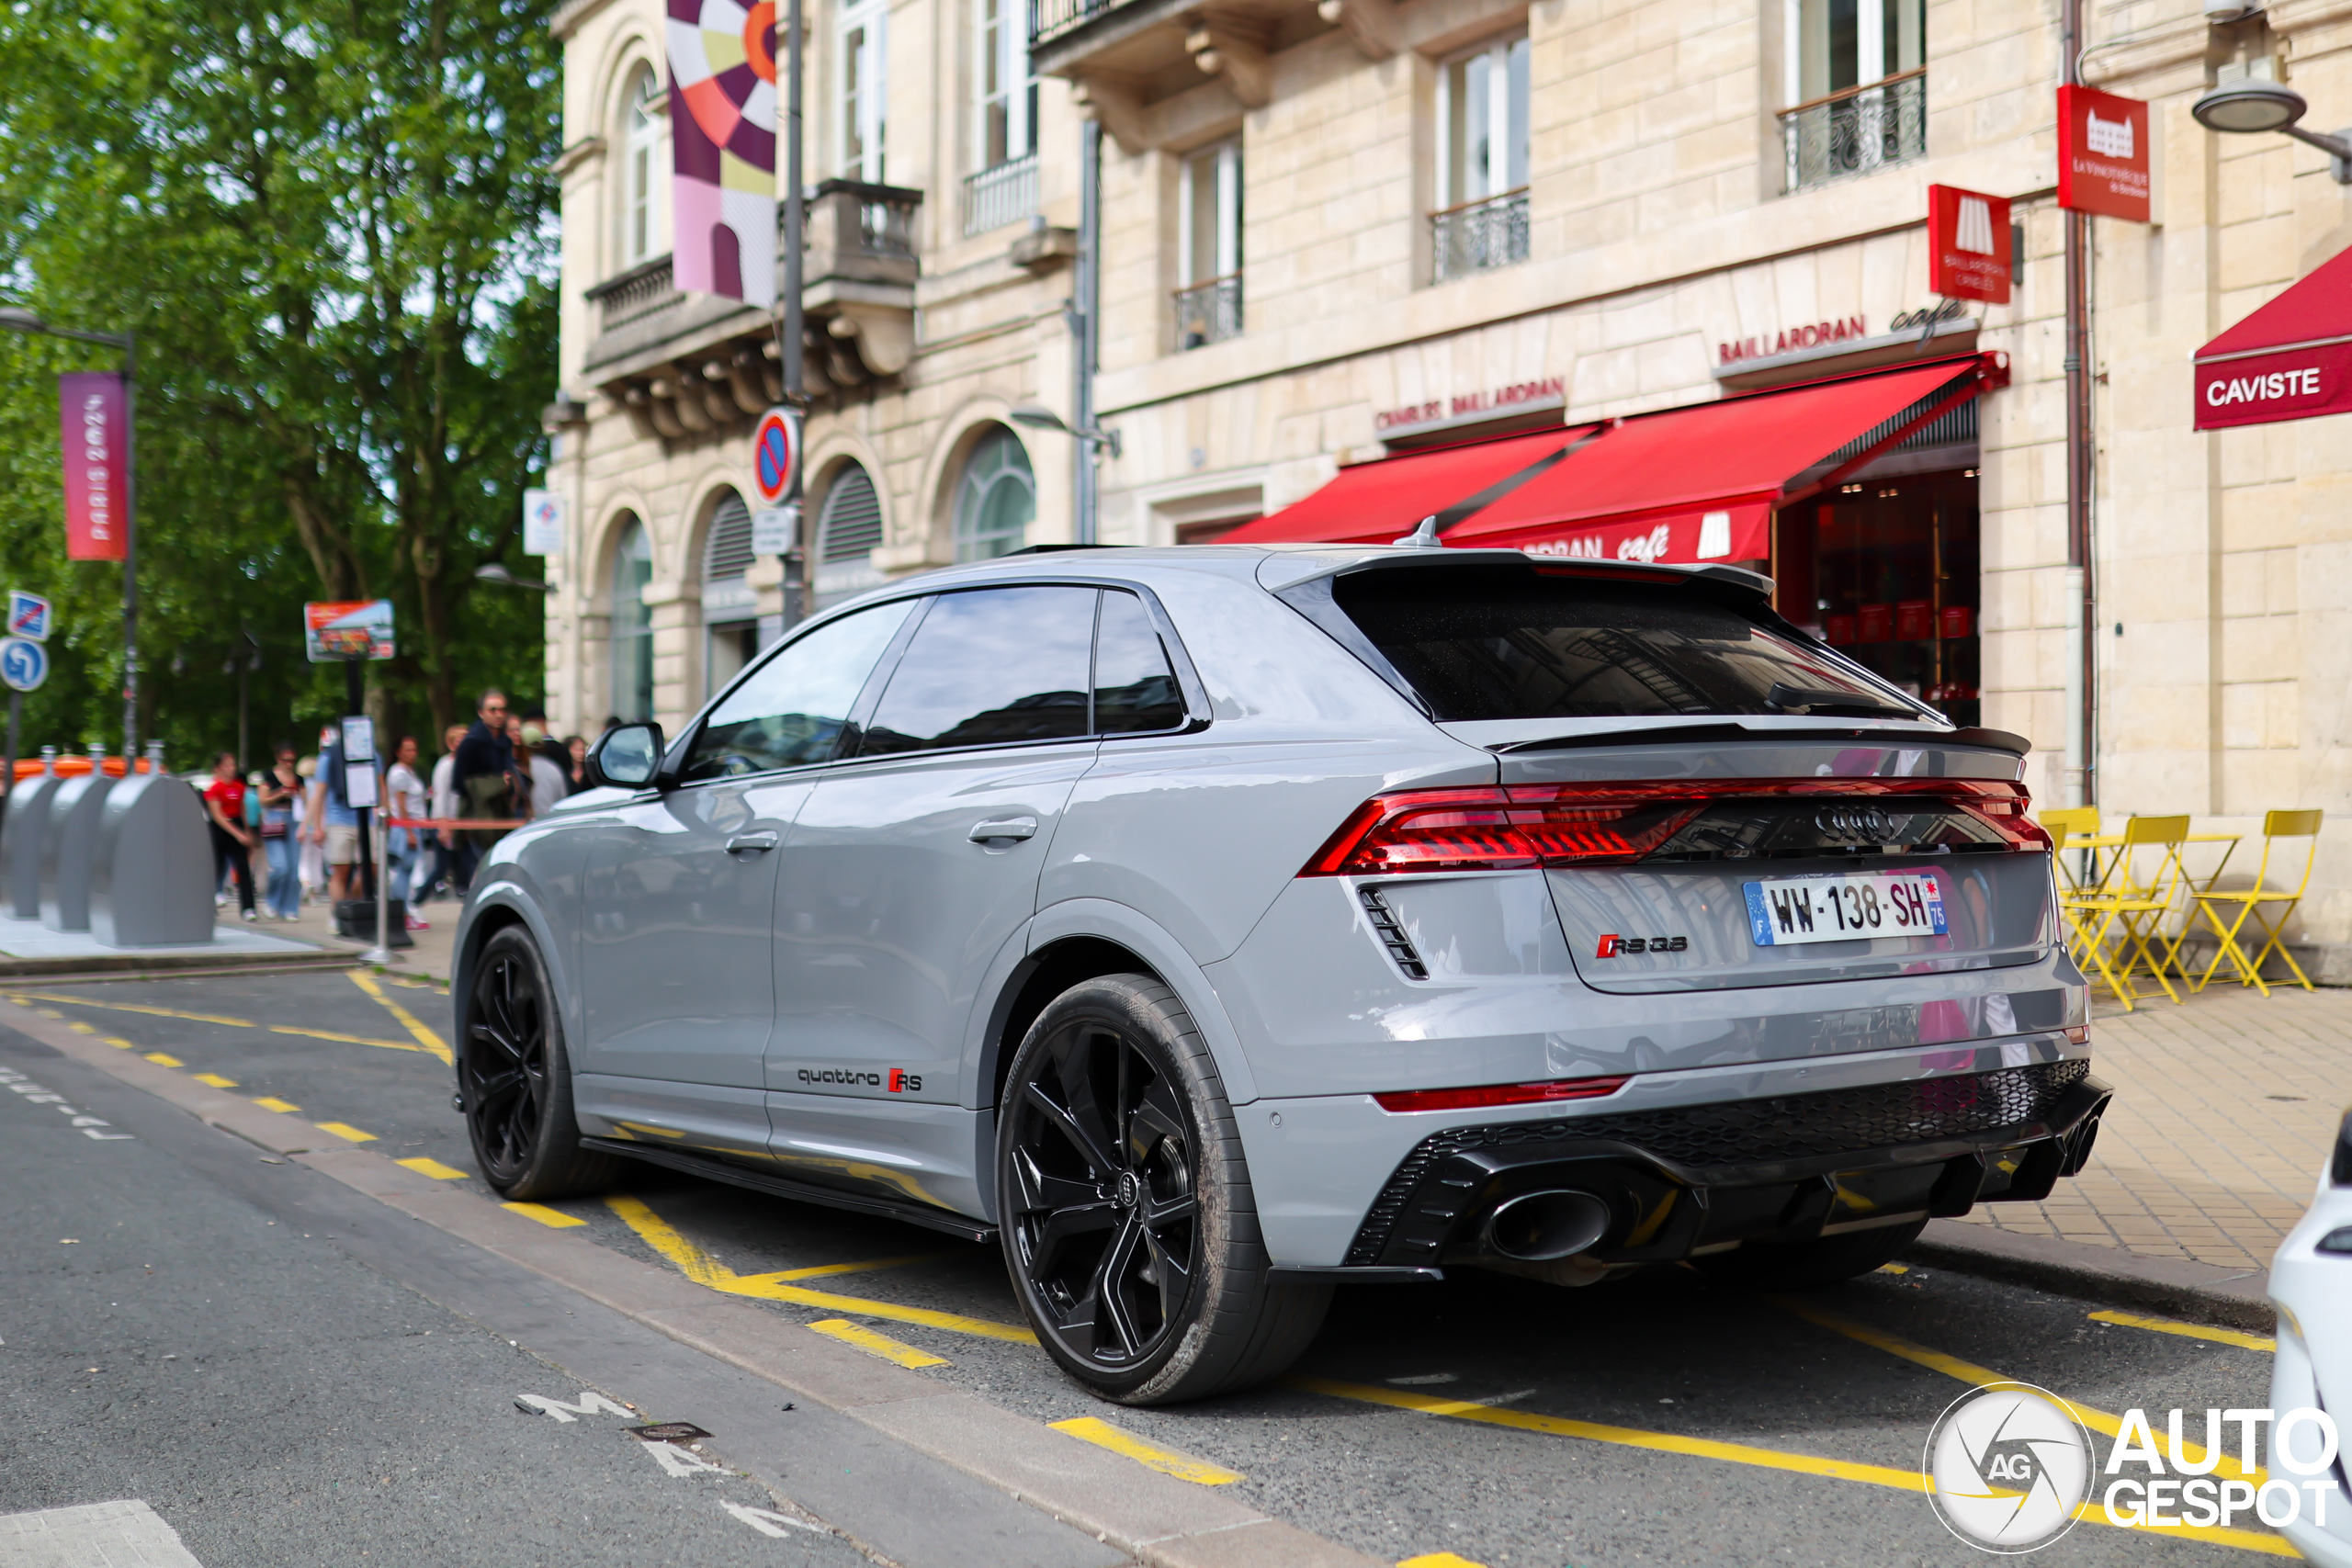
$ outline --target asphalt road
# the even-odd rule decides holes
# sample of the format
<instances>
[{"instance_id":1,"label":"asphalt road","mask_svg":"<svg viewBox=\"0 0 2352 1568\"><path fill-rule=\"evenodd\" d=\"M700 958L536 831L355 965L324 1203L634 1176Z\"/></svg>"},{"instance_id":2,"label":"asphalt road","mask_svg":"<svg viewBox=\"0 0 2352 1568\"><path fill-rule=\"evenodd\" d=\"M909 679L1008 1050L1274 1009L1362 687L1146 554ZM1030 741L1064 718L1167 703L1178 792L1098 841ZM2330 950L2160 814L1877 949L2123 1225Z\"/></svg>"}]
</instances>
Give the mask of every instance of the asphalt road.
<instances>
[{"instance_id":1,"label":"asphalt road","mask_svg":"<svg viewBox=\"0 0 2352 1568\"><path fill-rule=\"evenodd\" d=\"M1110 1410L1069 1383L1025 1337L996 1252L916 1228L772 1200L649 1168L615 1194L553 1206L593 1239L798 1324L848 1319L933 1359L922 1373L1043 1422L1104 1415L1144 1440L1233 1472L1229 1494L1272 1517L1390 1562L1442 1551L1484 1565L1979 1563L1890 1472L1917 1472L1929 1424L1985 1368L2107 1412L2267 1405L2268 1356L2242 1343L2095 1320L2096 1304L1916 1267L1789 1301L1726 1292L1679 1269L1577 1292L1459 1269L1443 1285L1345 1288L1312 1351L1284 1384L1172 1411ZM514 1410L518 1392L571 1399L601 1382L593 1360L645 1330L581 1311L516 1348L494 1332L460 1260L367 1247L267 1185L297 1176L129 1088L0 1031L0 1067L28 1074L129 1138L96 1140L50 1105L0 1101L0 1398L15 1438L0 1466L0 1514L122 1498L146 1499L205 1564L353 1562L390 1555L405 1562L854 1562L893 1528L887 1498L817 1495L785 1444L793 1416L711 1419L710 1410L749 1411L759 1394L673 1367L677 1402L659 1414L709 1427L706 1456L730 1471L672 1477L601 1411L565 1424ZM405 1158L471 1170L436 1042L448 1031L446 996L383 984L373 997L343 974L0 989L124 1047ZM2258 1551L2083 1524L2039 1560L2086 1563L2247 1562ZM961 1493L960 1508L1005 1530L994 1562L1082 1561L1080 1547ZM722 1506L729 1502L827 1525L767 1536ZM1868 1474L1809 1474L1786 1455L1847 1461ZM903 1510L937 1517L945 1491L903 1501Z\"/></svg>"}]
</instances>

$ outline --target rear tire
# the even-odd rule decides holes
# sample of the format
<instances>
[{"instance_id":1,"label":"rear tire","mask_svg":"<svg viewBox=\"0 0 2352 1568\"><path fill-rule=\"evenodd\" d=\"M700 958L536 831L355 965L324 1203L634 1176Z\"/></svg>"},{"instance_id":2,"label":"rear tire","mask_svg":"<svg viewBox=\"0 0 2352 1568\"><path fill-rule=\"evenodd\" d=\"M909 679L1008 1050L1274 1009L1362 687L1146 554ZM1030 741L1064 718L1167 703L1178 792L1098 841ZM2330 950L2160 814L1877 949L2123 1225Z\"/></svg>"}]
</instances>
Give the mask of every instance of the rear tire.
<instances>
[{"instance_id":1,"label":"rear tire","mask_svg":"<svg viewBox=\"0 0 2352 1568\"><path fill-rule=\"evenodd\" d=\"M571 1076L563 1045L560 1010L542 958L526 928L512 925L492 934L477 957L459 1029L462 1097L469 1134L477 1164L488 1184L506 1199L538 1200L596 1192L614 1184L622 1164L616 1157L581 1148L573 1108Z\"/></svg>"},{"instance_id":2,"label":"rear tire","mask_svg":"<svg viewBox=\"0 0 2352 1568\"><path fill-rule=\"evenodd\" d=\"M1286 1370L1314 1339L1330 1299L1329 1285L1285 1280L1271 1273L1238 1129L1212 1057L1179 998L1148 976L1118 975L1084 981L1056 998L1035 1021L1016 1054L999 1109L997 1170L1001 1235L1009 1271L1041 1344L1064 1370L1101 1398L1132 1405L1175 1404L1264 1382Z\"/></svg>"},{"instance_id":3,"label":"rear tire","mask_svg":"<svg viewBox=\"0 0 2352 1568\"><path fill-rule=\"evenodd\" d=\"M1744 1246L1733 1251L1691 1259L1691 1267L1713 1280L1754 1290L1799 1291L1823 1288L1873 1271L1895 1258L1924 1232L1926 1218L1912 1223L1889 1225L1799 1243Z\"/></svg>"}]
</instances>

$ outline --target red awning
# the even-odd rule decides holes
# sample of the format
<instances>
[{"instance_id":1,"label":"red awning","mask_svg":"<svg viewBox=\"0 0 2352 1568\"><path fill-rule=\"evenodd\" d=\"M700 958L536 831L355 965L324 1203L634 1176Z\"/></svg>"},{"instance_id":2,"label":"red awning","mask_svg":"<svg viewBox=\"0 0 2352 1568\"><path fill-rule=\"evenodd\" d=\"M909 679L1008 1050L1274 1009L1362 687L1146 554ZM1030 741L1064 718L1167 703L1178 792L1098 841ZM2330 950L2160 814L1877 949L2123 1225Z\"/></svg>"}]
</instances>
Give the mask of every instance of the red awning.
<instances>
[{"instance_id":1,"label":"red awning","mask_svg":"<svg viewBox=\"0 0 2352 1568\"><path fill-rule=\"evenodd\" d=\"M1292 506L1222 535L1218 543L1388 543L1413 531L1426 516L1441 515L1441 528L1453 520L1442 516L1450 509L1464 516L1463 505L1526 473L1532 467L1555 457L1595 426L1558 428L1406 455L1349 468L1324 487Z\"/></svg>"},{"instance_id":2,"label":"red awning","mask_svg":"<svg viewBox=\"0 0 2352 1568\"><path fill-rule=\"evenodd\" d=\"M1734 399L1630 418L1446 534L1444 543L1455 547L1521 548L1538 554L1679 563L1760 559L1770 556L1770 521L1775 508L1855 471L1917 428L1977 391L1984 374L1979 356ZM1786 491L1792 478L1875 432L1879 439L1796 494Z\"/></svg>"},{"instance_id":3,"label":"red awning","mask_svg":"<svg viewBox=\"0 0 2352 1568\"><path fill-rule=\"evenodd\" d=\"M2195 359L2195 429L2204 430L2304 418L2352 411L2352 249L2334 257L2198 351Z\"/></svg>"}]
</instances>

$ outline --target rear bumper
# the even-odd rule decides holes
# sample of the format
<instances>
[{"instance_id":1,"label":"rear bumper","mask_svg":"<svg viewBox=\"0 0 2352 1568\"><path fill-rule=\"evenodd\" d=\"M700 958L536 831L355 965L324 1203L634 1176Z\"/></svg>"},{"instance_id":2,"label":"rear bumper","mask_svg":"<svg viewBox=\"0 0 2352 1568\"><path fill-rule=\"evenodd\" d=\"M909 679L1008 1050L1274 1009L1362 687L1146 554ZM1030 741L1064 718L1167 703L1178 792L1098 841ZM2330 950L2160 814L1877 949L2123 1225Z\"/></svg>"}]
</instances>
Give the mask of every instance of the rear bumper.
<instances>
[{"instance_id":1,"label":"rear bumper","mask_svg":"<svg viewBox=\"0 0 2352 1568\"><path fill-rule=\"evenodd\" d=\"M1476 1257L1487 1215L1504 1199L1539 1190L1592 1192L1611 1208L1611 1224L1587 1257L1593 1262L1664 1262L1744 1241L1792 1241L1923 1215L1957 1216L1979 1201L2038 1200L2083 1166L2111 1090L2089 1074L2086 1050L2049 1035L1949 1051L1883 1053L1826 1062L1639 1076L1616 1095L1575 1106L1531 1106L1519 1112L1385 1113L1367 1095L1261 1103L1241 1119L1262 1224L1278 1264L1419 1269Z\"/></svg>"}]
</instances>

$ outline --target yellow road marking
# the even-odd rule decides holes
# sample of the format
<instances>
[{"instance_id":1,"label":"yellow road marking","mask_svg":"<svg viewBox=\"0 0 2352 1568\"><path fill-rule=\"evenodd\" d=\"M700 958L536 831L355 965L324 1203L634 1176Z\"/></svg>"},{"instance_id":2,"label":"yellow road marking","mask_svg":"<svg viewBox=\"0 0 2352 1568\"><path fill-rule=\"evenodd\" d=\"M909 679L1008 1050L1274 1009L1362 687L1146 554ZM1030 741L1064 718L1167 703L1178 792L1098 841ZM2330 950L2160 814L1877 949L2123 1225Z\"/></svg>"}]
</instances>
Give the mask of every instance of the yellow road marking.
<instances>
[{"instance_id":1,"label":"yellow road marking","mask_svg":"<svg viewBox=\"0 0 2352 1568\"><path fill-rule=\"evenodd\" d=\"M238 1087L235 1081L218 1074L210 1073L194 1075L196 1081L219 1089L227 1089Z\"/></svg>"},{"instance_id":2,"label":"yellow road marking","mask_svg":"<svg viewBox=\"0 0 2352 1568\"><path fill-rule=\"evenodd\" d=\"M413 1157L394 1162L403 1168L435 1179L458 1179L466 1178L469 1173L444 1164L428 1156Z\"/></svg>"},{"instance_id":3,"label":"yellow road marking","mask_svg":"<svg viewBox=\"0 0 2352 1568\"><path fill-rule=\"evenodd\" d=\"M501 1205L506 1210L553 1228L567 1228L585 1225L587 1222L578 1217L547 1206L532 1202L510 1201Z\"/></svg>"},{"instance_id":4,"label":"yellow road marking","mask_svg":"<svg viewBox=\"0 0 2352 1568\"><path fill-rule=\"evenodd\" d=\"M1976 1386L2022 1381L1825 1312L1793 1297L1773 1297L1772 1301L1795 1315L1849 1338ZM2120 1417L2070 1398L2065 1401L2086 1426L2112 1438L2120 1432ZM2266 1470L2245 1470L2225 1454L2215 1455L2218 1475L2250 1480L2258 1486L2268 1478ZM2184 1440L2181 1451L2192 1466L2207 1458L2204 1448Z\"/></svg>"},{"instance_id":5,"label":"yellow road marking","mask_svg":"<svg viewBox=\"0 0 2352 1568\"><path fill-rule=\"evenodd\" d=\"M1536 1432L1850 1481L1924 1495L1928 1489L1926 1475L1908 1471L1676 1435L1543 1416L1466 1401L1443 1399L1398 1390L1295 1376L1282 1380L1290 1386L1339 1398ZM2286 1557L2297 1555L2283 1539L2273 1535L2214 1527L2154 1527L2142 1525L2122 1527ZM2107 1524L2100 1503L2090 1499L2076 1509L2075 1518Z\"/></svg>"},{"instance_id":6,"label":"yellow road marking","mask_svg":"<svg viewBox=\"0 0 2352 1568\"><path fill-rule=\"evenodd\" d=\"M447 1048L426 1029L417 1043L288 1025L273 1025L229 1016L206 1014L137 1004L95 1000L77 997L42 993L11 994L10 1000L21 1002L29 999L51 1000L74 1005L130 1012L233 1028L256 1029L276 1033L405 1051L418 1051L439 1055L446 1064L450 1060ZM35 1009L44 1016L54 1018L63 1017L48 1009ZM131 1043L109 1037L107 1043L129 1048Z\"/></svg>"},{"instance_id":7,"label":"yellow road marking","mask_svg":"<svg viewBox=\"0 0 2352 1568\"><path fill-rule=\"evenodd\" d=\"M1895 1262L1889 1262L1879 1267L1876 1272L1901 1275L1910 1271L1909 1266Z\"/></svg>"},{"instance_id":8,"label":"yellow road marking","mask_svg":"<svg viewBox=\"0 0 2352 1568\"><path fill-rule=\"evenodd\" d=\"M1417 1556L1400 1561L1395 1568L1486 1568L1486 1565L1461 1557L1448 1551Z\"/></svg>"},{"instance_id":9,"label":"yellow road marking","mask_svg":"<svg viewBox=\"0 0 2352 1568\"><path fill-rule=\"evenodd\" d=\"M349 1124L338 1122L314 1123L321 1130L355 1143L377 1141L376 1135L367 1133Z\"/></svg>"},{"instance_id":10,"label":"yellow road marking","mask_svg":"<svg viewBox=\"0 0 2352 1568\"><path fill-rule=\"evenodd\" d=\"M297 1105L274 1097L258 1097L252 1102L258 1107L274 1111L291 1113L300 1111L300 1108Z\"/></svg>"},{"instance_id":11,"label":"yellow road marking","mask_svg":"<svg viewBox=\"0 0 2352 1568\"><path fill-rule=\"evenodd\" d=\"M93 1034L96 1032L94 1026L76 1021L69 1021L69 1029L75 1032L86 1034Z\"/></svg>"},{"instance_id":12,"label":"yellow road marking","mask_svg":"<svg viewBox=\"0 0 2352 1568\"><path fill-rule=\"evenodd\" d=\"M807 1326L812 1330L902 1367L911 1369L951 1364L947 1359L929 1353L910 1345L837 1318L810 1323Z\"/></svg>"},{"instance_id":13,"label":"yellow road marking","mask_svg":"<svg viewBox=\"0 0 2352 1568\"><path fill-rule=\"evenodd\" d=\"M133 1050L137 1048L135 1043L119 1037L108 1036L100 1036L104 1043L118 1049Z\"/></svg>"},{"instance_id":14,"label":"yellow road marking","mask_svg":"<svg viewBox=\"0 0 2352 1568\"><path fill-rule=\"evenodd\" d=\"M1035 1344L1030 1329L952 1314L808 1290L785 1282L805 1271L792 1270L756 1276L740 1276L691 1243L636 1198L617 1196L605 1199L606 1206L622 1218L645 1243L696 1282L726 1293L819 1307L866 1316L910 1323L1014 1343ZM845 1271L841 1265L806 1273Z\"/></svg>"},{"instance_id":15,"label":"yellow road marking","mask_svg":"<svg viewBox=\"0 0 2352 1568\"><path fill-rule=\"evenodd\" d=\"M185 1065L182 1061L166 1054L159 1052L145 1053L144 1059L152 1063L168 1067L179 1067Z\"/></svg>"},{"instance_id":16,"label":"yellow road marking","mask_svg":"<svg viewBox=\"0 0 2352 1568\"><path fill-rule=\"evenodd\" d=\"M1179 1451L1153 1446L1091 1416L1050 1424L1051 1428L1119 1454L1162 1473L1202 1485L1225 1485L1246 1479L1242 1474Z\"/></svg>"},{"instance_id":17,"label":"yellow road marking","mask_svg":"<svg viewBox=\"0 0 2352 1568\"><path fill-rule=\"evenodd\" d=\"M2109 1311L2095 1311L2087 1314L2089 1320L2211 1341L2255 1351L2276 1352L2277 1339L2237 1331L2190 1324L2166 1318Z\"/></svg>"},{"instance_id":18,"label":"yellow road marking","mask_svg":"<svg viewBox=\"0 0 2352 1568\"><path fill-rule=\"evenodd\" d=\"M401 1005L386 995L374 977L361 971L352 970L345 972L359 988L382 1006L403 1026L424 1049L435 1055L447 1065L453 1062L451 1048L440 1036Z\"/></svg>"}]
</instances>

